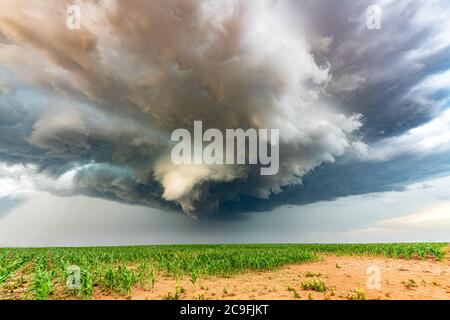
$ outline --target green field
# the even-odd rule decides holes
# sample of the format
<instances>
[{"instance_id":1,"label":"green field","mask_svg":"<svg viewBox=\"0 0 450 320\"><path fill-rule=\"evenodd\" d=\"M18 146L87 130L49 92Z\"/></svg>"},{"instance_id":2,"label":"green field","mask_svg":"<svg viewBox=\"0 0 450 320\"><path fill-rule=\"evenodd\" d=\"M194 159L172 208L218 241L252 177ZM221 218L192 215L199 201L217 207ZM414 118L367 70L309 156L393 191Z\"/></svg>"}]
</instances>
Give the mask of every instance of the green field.
<instances>
[{"instance_id":1,"label":"green field","mask_svg":"<svg viewBox=\"0 0 450 320\"><path fill-rule=\"evenodd\" d=\"M17 249L0 249L0 299L26 299L77 298L90 299L96 290L127 295L134 286L151 287L160 275L168 275L176 278L188 276L194 284L196 279L203 276L226 276L251 270L270 270L288 264L310 262L320 259L321 254L350 255L380 255L397 258L412 259L432 259L439 260L445 257L443 251L447 243L411 243L409 244L284 244L262 245L186 245L115 247L71 248ZM71 274L69 267L74 265L80 268L79 289L67 289L66 283Z\"/></svg>"}]
</instances>

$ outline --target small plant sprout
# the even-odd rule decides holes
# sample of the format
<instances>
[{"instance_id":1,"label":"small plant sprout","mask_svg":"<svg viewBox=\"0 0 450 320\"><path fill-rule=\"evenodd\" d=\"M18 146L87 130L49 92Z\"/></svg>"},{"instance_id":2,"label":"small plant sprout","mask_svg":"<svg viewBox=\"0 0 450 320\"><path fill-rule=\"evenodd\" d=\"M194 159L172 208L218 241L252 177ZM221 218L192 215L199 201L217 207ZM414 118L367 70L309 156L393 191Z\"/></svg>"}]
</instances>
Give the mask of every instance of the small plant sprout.
<instances>
[{"instance_id":1,"label":"small plant sprout","mask_svg":"<svg viewBox=\"0 0 450 320\"><path fill-rule=\"evenodd\" d=\"M418 285L414 279L407 279L409 280L405 281L402 282L407 289L410 289L418 287Z\"/></svg>"},{"instance_id":2,"label":"small plant sprout","mask_svg":"<svg viewBox=\"0 0 450 320\"><path fill-rule=\"evenodd\" d=\"M308 271L305 276L306 277L321 277L322 275L321 273L317 273L311 272Z\"/></svg>"},{"instance_id":3,"label":"small plant sprout","mask_svg":"<svg viewBox=\"0 0 450 320\"><path fill-rule=\"evenodd\" d=\"M305 290L310 290L320 292L326 292L327 290L326 284L321 280L315 279L311 279L313 280L309 280L302 283L302 289Z\"/></svg>"},{"instance_id":4,"label":"small plant sprout","mask_svg":"<svg viewBox=\"0 0 450 320\"><path fill-rule=\"evenodd\" d=\"M197 272L193 271L191 273L191 278L190 280L193 285L195 285L197 280L198 276Z\"/></svg>"},{"instance_id":5,"label":"small plant sprout","mask_svg":"<svg viewBox=\"0 0 450 320\"><path fill-rule=\"evenodd\" d=\"M367 300L366 294L365 294L364 290L363 290L357 289L359 290L354 290L349 293L347 297L350 300Z\"/></svg>"}]
</instances>

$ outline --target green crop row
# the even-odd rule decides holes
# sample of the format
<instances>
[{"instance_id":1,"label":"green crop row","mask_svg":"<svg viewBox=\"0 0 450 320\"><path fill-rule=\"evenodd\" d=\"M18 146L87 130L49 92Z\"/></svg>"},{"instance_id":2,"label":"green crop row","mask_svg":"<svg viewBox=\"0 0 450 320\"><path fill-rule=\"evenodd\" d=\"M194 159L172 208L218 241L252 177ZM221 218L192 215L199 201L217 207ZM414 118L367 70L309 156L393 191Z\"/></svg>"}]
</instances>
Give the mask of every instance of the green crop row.
<instances>
[{"instance_id":1,"label":"green crop row","mask_svg":"<svg viewBox=\"0 0 450 320\"><path fill-rule=\"evenodd\" d=\"M319 259L320 254L351 255L382 255L396 258L415 259L433 259L438 260L444 258L443 249L448 245L444 243L411 243L407 244L275 244L267 245L261 244L251 245L189 245L113 247L70 248L10 249L0 249L0 297L1 287L19 275L27 289L28 298L39 299L76 297L90 299L96 286L101 290L123 294L130 294L132 288L136 285L149 288L153 287L158 274L164 273L176 277L189 276L193 285L199 276L221 275L226 276L251 270L271 270L283 265L313 261ZM78 288L67 288L68 270L69 266L77 266L79 270ZM59 295L54 297L56 290Z\"/></svg>"}]
</instances>

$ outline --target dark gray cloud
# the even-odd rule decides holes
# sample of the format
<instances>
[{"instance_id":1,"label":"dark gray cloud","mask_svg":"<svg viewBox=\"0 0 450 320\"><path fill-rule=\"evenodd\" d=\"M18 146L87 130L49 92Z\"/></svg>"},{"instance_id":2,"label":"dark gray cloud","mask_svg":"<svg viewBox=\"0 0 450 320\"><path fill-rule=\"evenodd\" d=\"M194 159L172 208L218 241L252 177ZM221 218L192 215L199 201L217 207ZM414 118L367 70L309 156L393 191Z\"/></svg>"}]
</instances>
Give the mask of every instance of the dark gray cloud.
<instances>
[{"instance_id":1,"label":"dark gray cloud","mask_svg":"<svg viewBox=\"0 0 450 320\"><path fill-rule=\"evenodd\" d=\"M263 200L250 197L242 197L238 200L230 201L223 203L217 215L212 219L229 219L231 214L234 219L249 218L252 212L266 212L281 206L289 206L306 205L323 201L332 201L342 197L355 196L394 191L404 191L406 186L414 183L447 175L450 171L450 153L417 157L404 156L388 161L351 163L339 162L335 164L322 166L305 176L301 187L287 187L280 193L268 199Z\"/></svg>"},{"instance_id":2,"label":"dark gray cloud","mask_svg":"<svg viewBox=\"0 0 450 320\"><path fill-rule=\"evenodd\" d=\"M418 100L416 96L408 94L414 87L430 74L438 74L449 69L450 42L447 35L449 26L448 20L450 8L442 1L399 1L391 3L380 2L379 5L382 10L381 29L368 32L365 28L365 11L367 7L367 1L359 1L350 5L338 6L338 14L334 15L332 22L322 27L322 32L333 35L335 41L331 44L325 57L330 63L334 81L330 83L329 92L334 99L338 99L345 110L364 113L366 121L363 132L370 141L400 134L433 118L441 110L435 100L428 101Z\"/></svg>"},{"instance_id":3,"label":"dark gray cloud","mask_svg":"<svg viewBox=\"0 0 450 320\"><path fill-rule=\"evenodd\" d=\"M417 154L430 152L430 147L410 148L416 136L410 130L436 117L439 131L429 130L418 136L424 144L429 144L427 132L442 135L448 120L442 113L448 95L444 94L450 40L445 42L450 8L441 1L405 1L383 4L382 29L369 31L365 26L366 1L343 1L338 4L327 1L151 1L78 1L82 14L82 30L69 30L64 26L65 10L71 1L39 2L20 0L4 2L0 16L0 160L7 163L32 165L36 172L57 179L70 174L72 185L60 194L82 194L174 210L181 209L193 216L214 212L230 214L287 204L307 203L353 194L382 191L418 176L425 176L426 168L420 160L402 168L391 149ZM250 166L194 166L181 169L170 162L170 133L177 128L191 128L194 120L202 120L206 128L280 128L280 172L275 177L261 177L258 168Z\"/></svg>"}]
</instances>

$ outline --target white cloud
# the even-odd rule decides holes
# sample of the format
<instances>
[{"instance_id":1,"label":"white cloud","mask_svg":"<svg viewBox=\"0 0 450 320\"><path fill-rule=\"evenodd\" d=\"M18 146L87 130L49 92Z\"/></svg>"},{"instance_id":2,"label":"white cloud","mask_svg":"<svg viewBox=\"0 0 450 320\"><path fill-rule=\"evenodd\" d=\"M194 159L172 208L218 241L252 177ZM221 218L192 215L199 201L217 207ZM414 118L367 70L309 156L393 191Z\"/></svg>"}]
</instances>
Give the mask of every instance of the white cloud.
<instances>
[{"instance_id":1,"label":"white cloud","mask_svg":"<svg viewBox=\"0 0 450 320\"><path fill-rule=\"evenodd\" d=\"M414 27L421 28L425 26L433 26L432 32L422 46L414 49L407 53L404 60L416 60L425 58L436 53L441 50L450 47L450 38L448 35L450 28L450 14L448 2L436 0L428 0L420 2L420 8L417 9L412 21Z\"/></svg>"},{"instance_id":2,"label":"white cloud","mask_svg":"<svg viewBox=\"0 0 450 320\"><path fill-rule=\"evenodd\" d=\"M0 198L17 198L27 196L43 190L52 191L61 194L72 191L74 186L73 179L76 173L76 170L70 170L60 176L53 178L44 173L39 172L37 166L29 165L8 165L0 162Z\"/></svg>"},{"instance_id":3,"label":"white cloud","mask_svg":"<svg viewBox=\"0 0 450 320\"><path fill-rule=\"evenodd\" d=\"M438 153L450 150L450 109L444 111L434 119L427 123L418 127L409 130L405 133L399 136L385 139L371 146L369 152L368 159L379 161L389 160L402 155L409 154L415 154L420 155Z\"/></svg>"},{"instance_id":4,"label":"white cloud","mask_svg":"<svg viewBox=\"0 0 450 320\"><path fill-rule=\"evenodd\" d=\"M450 202L442 205L438 205L420 212L412 214L407 216L380 221L378 224L381 225L413 225L436 224L441 224L445 223L450 226Z\"/></svg>"},{"instance_id":5,"label":"white cloud","mask_svg":"<svg viewBox=\"0 0 450 320\"><path fill-rule=\"evenodd\" d=\"M439 90L444 89L450 89L450 69L443 72L431 75L427 77L421 82L412 88L411 91L413 93L417 91L423 92L429 95L435 93Z\"/></svg>"},{"instance_id":6,"label":"white cloud","mask_svg":"<svg viewBox=\"0 0 450 320\"><path fill-rule=\"evenodd\" d=\"M398 192L387 192L372 194L373 197L352 197L354 206L363 203L369 212L373 209L378 211L379 218L372 222L363 226L344 232L344 234L356 239L360 237L367 239L378 239L382 240L391 239L398 242L400 238L409 241L448 241L448 230L450 230L450 176L428 180L408 185L404 191Z\"/></svg>"},{"instance_id":7,"label":"white cloud","mask_svg":"<svg viewBox=\"0 0 450 320\"><path fill-rule=\"evenodd\" d=\"M421 105L435 110L439 110L439 108L444 108L450 104L450 96L447 92L447 97L439 99L435 99L433 96L441 90L450 91L450 70L446 70L446 71L428 76L419 83L412 88L405 96L406 99L410 99Z\"/></svg>"}]
</instances>

